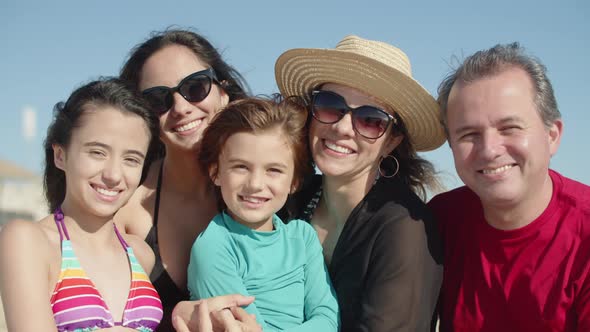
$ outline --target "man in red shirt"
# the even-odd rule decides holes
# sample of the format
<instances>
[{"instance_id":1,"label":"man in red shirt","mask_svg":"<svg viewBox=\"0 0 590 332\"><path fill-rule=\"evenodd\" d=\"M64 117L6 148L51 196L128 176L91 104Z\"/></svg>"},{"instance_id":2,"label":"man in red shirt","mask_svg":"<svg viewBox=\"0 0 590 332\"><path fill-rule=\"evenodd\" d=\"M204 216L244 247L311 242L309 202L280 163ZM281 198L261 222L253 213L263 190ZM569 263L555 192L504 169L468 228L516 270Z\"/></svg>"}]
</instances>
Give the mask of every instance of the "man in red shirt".
<instances>
[{"instance_id":1,"label":"man in red shirt","mask_svg":"<svg viewBox=\"0 0 590 332\"><path fill-rule=\"evenodd\" d=\"M444 276L439 307L441 331L590 331L590 187L567 178L549 168L550 159L558 150L563 129L563 123L545 67L536 59L525 54L520 45L513 43L478 52L467 58L461 66L441 83L439 90L442 118L453 154L457 172L466 186L437 196L429 203L438 219L445 246Z\"/></svg>"}]
</instances>

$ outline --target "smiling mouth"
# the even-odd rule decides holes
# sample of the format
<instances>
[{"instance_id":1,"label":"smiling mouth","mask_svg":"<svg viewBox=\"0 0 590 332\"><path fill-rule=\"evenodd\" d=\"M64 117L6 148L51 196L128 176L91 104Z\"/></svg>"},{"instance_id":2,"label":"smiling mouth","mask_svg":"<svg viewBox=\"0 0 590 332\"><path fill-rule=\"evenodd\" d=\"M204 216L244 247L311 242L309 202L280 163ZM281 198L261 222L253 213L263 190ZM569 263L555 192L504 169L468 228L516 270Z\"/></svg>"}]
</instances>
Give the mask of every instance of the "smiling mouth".
<instances>
[{"instance_id":1,"label":"smiling mouth","mask_svg":"<svg viewBox=\"0 0 590 332\"><path fill-rule=\"evenodd\" d=\"M338 153L345 154L350 154L354 153L354 150L338 145L327 140L324 140L324 146L328 149Z\"/></svg>"},{"instance_id":2,"label":"smiling mouth","mask_svg":"<svg viewBox=\"0 0 590 332\"><path fill-rule=\"evenodd\" d=\"M485 175L498 174L503 172L516 166L516 164L508 164L510 165L506 165L496 168L488 169L484 169L477 172L479 172Z\"/></svg>"},{"instance_id":3,"label":"smiling mouth","mask_svg":"<svg viewBox=\"0 0 590 332\"><path fill-rule=\"evenodd\" d=\"M253 196L247 196L239 195L239 199L244 202L252 204L261 204L266 202L270 199L266 198Z\"/></svg>"},{"instance_id":4,"label":"smiling mouth","mask_svg":"<svg viewBox=\"0 0 590 332\"><path fill-rule=\"evenodd\" d=\"M120 190L109 190L105 188L94 186L96 185L92 185L93 189L100 194L109 197L113 197L117 196L120 192Z\"/></svg>"},{"instance_id":5,"label":"smiling mouth","mask_svg":"<svg viewBox=\"0 0 590 332\"><path fill-rule=\"evenodd\" d=\"M203 119L197 119L186 124L173 129L176 132L184 132L190 130L199 126L203 121Z\"/></svg>"}]
</instances>

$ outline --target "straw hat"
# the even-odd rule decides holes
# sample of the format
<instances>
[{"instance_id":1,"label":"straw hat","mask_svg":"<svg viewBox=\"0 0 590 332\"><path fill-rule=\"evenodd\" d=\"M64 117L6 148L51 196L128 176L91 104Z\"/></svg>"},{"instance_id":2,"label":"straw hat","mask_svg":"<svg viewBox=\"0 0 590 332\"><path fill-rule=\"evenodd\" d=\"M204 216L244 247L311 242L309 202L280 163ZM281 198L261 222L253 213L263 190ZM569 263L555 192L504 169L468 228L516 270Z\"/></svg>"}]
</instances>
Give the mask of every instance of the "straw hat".
<instances>
[{"instance_id":1,"label":"straw hat","mask_svg":"<svg viewBox=\"0 0 590 332\"><path fill-rule=\"evenodd\" d=\"M416 151L427 151L435 149L443 144L446 138L440 120L439 106L433 97L416 81L412 77L409 59L403 51L387 43L369 40L351 34L339 42L335 49L292 49L285 52L278 58L275 67L276 81L281 93L285 96L295 95L309 97L313 89L324 83L337 83L358 89L378 99L390 107L401 117L407 128L411 140Z\"/></svg>"}]
</instances>

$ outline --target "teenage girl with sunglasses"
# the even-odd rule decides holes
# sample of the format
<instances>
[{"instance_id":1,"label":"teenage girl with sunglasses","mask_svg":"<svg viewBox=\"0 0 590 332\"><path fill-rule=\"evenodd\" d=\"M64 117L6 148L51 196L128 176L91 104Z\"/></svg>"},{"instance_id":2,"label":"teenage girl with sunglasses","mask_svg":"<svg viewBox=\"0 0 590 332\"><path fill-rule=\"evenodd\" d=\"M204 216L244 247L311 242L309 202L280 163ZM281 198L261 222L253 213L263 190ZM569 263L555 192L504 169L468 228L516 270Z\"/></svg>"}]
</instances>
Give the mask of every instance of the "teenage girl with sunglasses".
<instances>
[{"instance_id":1,"label":"teenage girl with sunglasses","mask_svg":"<svg viewBox=\"0 0 590 332\"><path fill-rule=\"evenodd\" d=\"M251 98L232 102L216 116L205 132L199 160L204 173L208 173L220 193L219 201L223 209L196 240L192 248L188 274L188 283L192 300L232 293L256 296L256 301L245 308L247 312L254 315L264 330L338 331L338 313L337 304L324 263L321 247L314 229L303 220L292 220L286 224L275 214L285 203L288 196L296 191L306 176L312 173L313 169L309 160L306 127L307 113L304 105L291 100L280 101Z\"/></svg>"},{"instance_id":2,"label":"teenage girl with sunglasses","mask_svg":"<svg viewBox=\"0 0 590 332\"><path fill-rule=\"evenodd\" d=\"M145 180L126 205L117 213L116 220L127 233L136 235L144 239L154 251L156 259L155 265L150 277L161 297L164 307L164 317L159 331L173 331L170 318L173 308L178 302L189 299L186 278L191 246L198 234L204 230L210 221L218 212L213 188L208 185L208 175L201 172L196 158L201 146L201 136L213 116L229 102L246 96L242 77L223 60L215 48L203 37L193 32L182 30L168 30L154 35L134 48L122 69L120 77L129 82L147 98L154 113L159 116L161 149L160 158L152 164ZM248 304L252 299L237 296L228 298L230 303ZM210 307L226 306L228 301L214 301Z\"/></svg>"},{"instance_id":3,"label":"teenage girl with sunglasses","mask_svg":"<svg viewBox=\"0 0 590 332\"><path fill-rule=\"evenodd\" d=\"M113 221L113 216L129 199L139 184L142 173L148 166L151 139L158 136L158 120L149 109L142 98L117 79L107 79L90 83L74 91L66 103L58 104L44 144L46 161L44 176L45 192L52 213L37 223L18 221L7 224L0 234L0 286L8 330L14 331L89 331L113 328L118 331L155 331L163 314L160 300L145 271L149 273L154 263L153 253L140 237L121 234Z\"/></svg>"}]
</instances>

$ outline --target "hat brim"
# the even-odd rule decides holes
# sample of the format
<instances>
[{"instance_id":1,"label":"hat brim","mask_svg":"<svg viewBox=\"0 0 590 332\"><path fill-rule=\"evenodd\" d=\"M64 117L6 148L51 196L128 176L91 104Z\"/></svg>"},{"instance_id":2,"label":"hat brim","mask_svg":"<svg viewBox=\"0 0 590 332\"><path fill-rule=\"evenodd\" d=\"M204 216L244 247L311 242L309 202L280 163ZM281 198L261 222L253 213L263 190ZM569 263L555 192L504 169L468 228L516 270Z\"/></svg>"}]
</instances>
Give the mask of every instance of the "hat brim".
<instances>
[{"instance_id":1,"label":"hat brim","mask_svg":"<svg viewBox=\"0 0 590 332\"><path fill-rule=\"evenodd\" d=\"M445 142L446 138L440 119L439 106L435 100L417 81L395 69L371 58L349 52L330 49L292 49L282 54L277 60L275 67L276 81L280 91L285 96L302 96L308 99L312 90L320 85L328 82L341 84L358 89L376 98L392 108L400 116L406 127L412 143L416 151L429 151L438 148Z\"/></svg>"}]
</instances>

